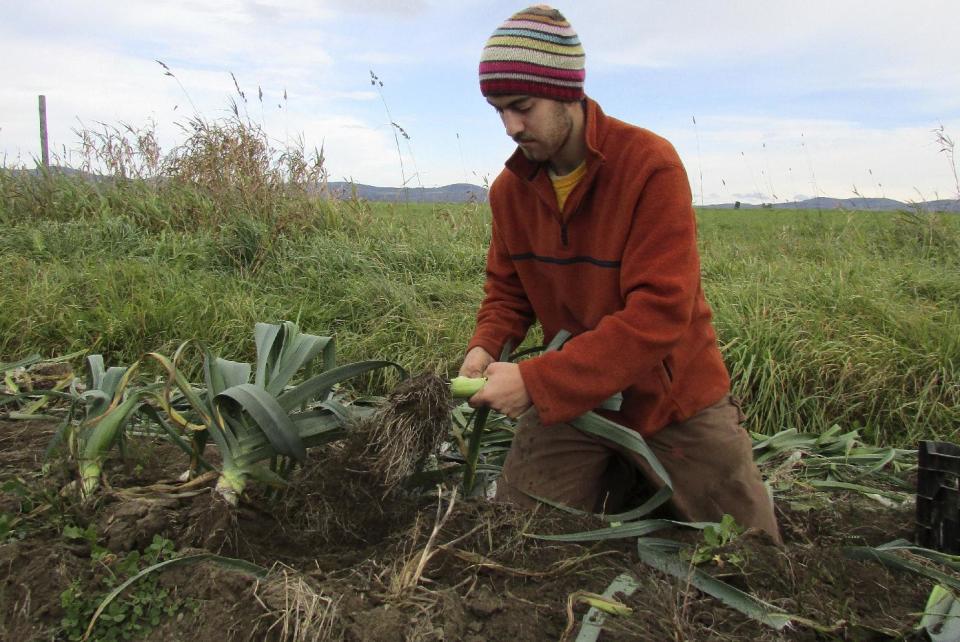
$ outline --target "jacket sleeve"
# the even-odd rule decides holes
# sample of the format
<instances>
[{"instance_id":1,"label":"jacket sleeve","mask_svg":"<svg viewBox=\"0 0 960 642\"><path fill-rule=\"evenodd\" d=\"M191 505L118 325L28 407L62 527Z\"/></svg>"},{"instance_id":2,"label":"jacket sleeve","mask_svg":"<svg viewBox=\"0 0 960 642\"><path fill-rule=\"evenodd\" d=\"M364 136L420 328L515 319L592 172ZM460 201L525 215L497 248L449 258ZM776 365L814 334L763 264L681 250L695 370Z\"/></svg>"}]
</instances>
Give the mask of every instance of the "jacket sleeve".
<instances>
[{"instance_id":1,"label":"jacket sleeve","mask_svg":"<svg viewBox=\"0 0 960 642\"><path fill-rule=\"evenodd\" d=\"M560 351L548 353L520 363L520 373L544 424L569 421L598 406L612 395L624 390L640 379L649 376L681 338L691 322L700 283L700 270L696 242L696 226L689 183L682 165L670 164L651 173L640 193L621 262L620 287L624 308L602 318L596 327L571 338Z\"/></svg>"},{"instance_id":2,"label":"jacket sleeve","mask_svg":"<svg viewBox=\"0 0 960 642\"><path fill-rule=\"evenodd\" d=\"M534 313L500 232L495 211L493 216L491 243L488 252L486 269L485 296L478 311L476 330L468 345L467 351L479 345L495 358L499 358L500 352L509 340L515 348L521 342L535 319Z\"/></svg>"}]
</instances>

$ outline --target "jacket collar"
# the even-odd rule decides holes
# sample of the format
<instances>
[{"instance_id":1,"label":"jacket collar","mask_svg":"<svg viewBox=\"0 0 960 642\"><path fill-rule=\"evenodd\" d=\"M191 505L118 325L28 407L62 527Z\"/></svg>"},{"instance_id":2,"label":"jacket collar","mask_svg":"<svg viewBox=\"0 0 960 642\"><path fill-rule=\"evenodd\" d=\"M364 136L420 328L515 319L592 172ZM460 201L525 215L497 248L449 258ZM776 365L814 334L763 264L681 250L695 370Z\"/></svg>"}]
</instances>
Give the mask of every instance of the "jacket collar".
<instances>
[{"instance_id":1,"label":"jacket collar","mask_svg":"<svg viewBox=\"0 0 960 642\"><path fill-rule=\"evenodd\" d=\"M585 109L585 119L584 132L587 150L585 159L587 167L586 174L568 198L561 217L565 220L569 212L574 212L582 197L589 189L600 167L605 161L605 157L600 150L604 143L609 125L608 120L597 102L586 96L583 102ZM556 198L547 171L547 164L529 160L518 147L505 164L506 168L531 185L542 200L556 208Z\"/></svg>"}]
</instances>

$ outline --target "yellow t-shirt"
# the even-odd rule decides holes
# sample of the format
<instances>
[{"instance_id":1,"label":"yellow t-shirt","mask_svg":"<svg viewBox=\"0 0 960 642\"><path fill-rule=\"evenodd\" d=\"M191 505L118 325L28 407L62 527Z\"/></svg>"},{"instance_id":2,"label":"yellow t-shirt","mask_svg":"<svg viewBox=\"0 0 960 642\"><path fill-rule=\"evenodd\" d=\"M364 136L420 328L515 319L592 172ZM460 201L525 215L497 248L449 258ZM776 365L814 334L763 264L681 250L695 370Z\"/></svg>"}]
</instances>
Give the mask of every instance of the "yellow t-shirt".
<instances>
[{"instance_id":1,"label":"yellow t-shirt","mask_svg":"<svg viewBox=\"0 0 960 642\"><path fill-rule=\"evenodd\" d=\"M585 159L578 167L568 174L561 176L557 176L551 170L549 174L555 192L560 210L563 210L564 205L567 198L586 173L586 163Z\"/></svg>"}]
</instances>

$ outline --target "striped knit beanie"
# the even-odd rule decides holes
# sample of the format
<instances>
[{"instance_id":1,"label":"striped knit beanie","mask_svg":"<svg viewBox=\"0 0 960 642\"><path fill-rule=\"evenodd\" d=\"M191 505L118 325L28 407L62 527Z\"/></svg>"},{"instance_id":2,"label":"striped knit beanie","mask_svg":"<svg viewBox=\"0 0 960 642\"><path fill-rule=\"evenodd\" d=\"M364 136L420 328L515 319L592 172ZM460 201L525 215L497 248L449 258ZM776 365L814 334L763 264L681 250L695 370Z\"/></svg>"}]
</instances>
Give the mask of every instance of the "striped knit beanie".
<instances>
[{"instance_id":1,"label":"striped knit beanie","mask_svg":"<svg viewBox=\"0 0 960 642\"><path fill-rule=\"evenodd\" d=\"M544 97L561 101L576 101L584 98L585 55L577 34L560 12L546 5L536 5L514 14L495 31L484 47L479 68L481 93L485 96L498 95L526 95Z\"/></svg>"}]
</instances>

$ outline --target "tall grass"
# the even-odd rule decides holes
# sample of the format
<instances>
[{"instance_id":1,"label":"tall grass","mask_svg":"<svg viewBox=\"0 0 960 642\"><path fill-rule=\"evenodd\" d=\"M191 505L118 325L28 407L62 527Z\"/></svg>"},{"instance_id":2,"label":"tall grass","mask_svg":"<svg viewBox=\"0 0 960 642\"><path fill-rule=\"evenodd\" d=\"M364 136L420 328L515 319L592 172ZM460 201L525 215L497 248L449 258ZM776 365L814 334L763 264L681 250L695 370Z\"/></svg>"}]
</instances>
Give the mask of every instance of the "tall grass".
<instances>
[{"instance_id":1,"label":"tall grass","mask_svg":"<svg viewBox=\"0 0 960 642\"><path fill-rule=\"evenodd\" d=\"M734 379L734 390L745 399L754 426L765 431L790 427L818 432L836 422L846 427L863 426L867 433L883 443L909 444L924 436L957 437L960 420L960 220L913 214L772 211L759 214L703 212L701 227L706 291L715 309L718 330Z\"/></svg>"},{"instance_id":2,"label":"tall grass","mask_svg":"<svg viewBox=\"0 0 960 642\"><path fill-rule=\"evenodd\" d=\"M145 179L121 175L98 179L55 172L37 175L0 171L0 361L37 351L52 356L84 349L103 353L109 363L129 363L148 350L169 351L182 340L195 337L225 356L252 361L247 335L254 322L295 319L306 332L335 335L344 361L387 357L412 370L431 368L454 372L473 328L475 310L481 298L489 220L487 205L394 205L317 198L323 182L322 157L278 153L236 113L230 123L193 122L186 144L160 160ZM960 418L960 227L959 219L929 214L704 210L699 213L704 284L737 394L745 399L752 429L769 433L790 427L817 432L835 423L862 427L866 436L884 444L909 445L921 437L957 438Z\"/></svg>"}]
</instances>

